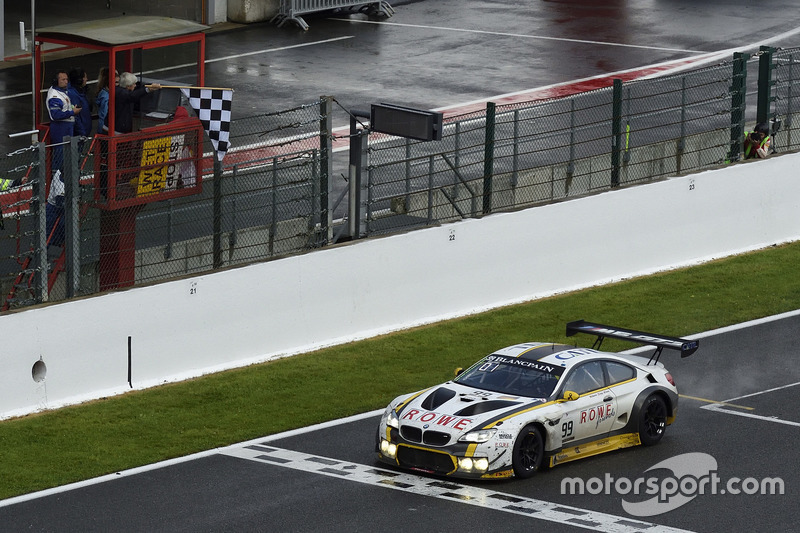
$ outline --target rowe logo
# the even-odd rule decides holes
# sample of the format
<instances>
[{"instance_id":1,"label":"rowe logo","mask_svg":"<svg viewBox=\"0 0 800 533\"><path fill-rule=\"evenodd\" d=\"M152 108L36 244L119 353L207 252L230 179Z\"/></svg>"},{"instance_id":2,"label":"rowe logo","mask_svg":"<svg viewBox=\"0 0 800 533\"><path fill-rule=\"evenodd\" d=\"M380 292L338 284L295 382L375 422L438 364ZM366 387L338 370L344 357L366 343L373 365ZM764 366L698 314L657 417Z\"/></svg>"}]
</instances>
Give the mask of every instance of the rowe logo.
<instances>
[{"instance_id":1,"label":"rowe logo","mask_svg":"<svg viewBox=\"0 0 800 533\"><path fill-rule=\"evenodd\" d=\"M457 430L465 430L473 420L471 419L458 417L427 411L422 411L415 409L411 409L402 416L402 420L414 421L434 425L445 427L450 427Z\"/></svg>"}]
</instances>

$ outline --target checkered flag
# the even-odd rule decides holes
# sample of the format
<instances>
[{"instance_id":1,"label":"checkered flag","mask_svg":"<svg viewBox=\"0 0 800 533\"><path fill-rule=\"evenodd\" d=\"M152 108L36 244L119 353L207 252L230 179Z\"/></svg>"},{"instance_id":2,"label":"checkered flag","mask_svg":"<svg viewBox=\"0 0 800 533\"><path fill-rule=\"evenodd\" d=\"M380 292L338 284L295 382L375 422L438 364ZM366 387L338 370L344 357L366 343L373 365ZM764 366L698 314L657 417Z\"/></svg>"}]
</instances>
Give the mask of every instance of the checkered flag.
<instances>
[{"instance_id":1,"label":"checkered flag","mask_svg":"<svg viewBox=\"0 0 800 533\"><path fill-rule=\"evenodd\" d=\"M231 113L232 89L184 88L180 90L189 99L189 103L196 113L210 139L216 151L218 160L222 161L229 146L229 140Z\"/></svg>"}]
</instances>

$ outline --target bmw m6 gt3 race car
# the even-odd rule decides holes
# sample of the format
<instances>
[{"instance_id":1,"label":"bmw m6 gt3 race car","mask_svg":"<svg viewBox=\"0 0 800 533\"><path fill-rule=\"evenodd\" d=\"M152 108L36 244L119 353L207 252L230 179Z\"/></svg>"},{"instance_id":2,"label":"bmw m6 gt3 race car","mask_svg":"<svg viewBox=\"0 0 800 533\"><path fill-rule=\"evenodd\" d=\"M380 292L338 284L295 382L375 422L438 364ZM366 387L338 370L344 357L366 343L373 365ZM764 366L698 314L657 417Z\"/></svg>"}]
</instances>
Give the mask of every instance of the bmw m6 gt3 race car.
<instances>
[{"instance_id":1,"label":"bmw m6 gt3 race car","mask_svg":"<svg viewBox=\"0 0 800 533\"><path fill-rule=\"evenodd\" d=\"M593 348L534 342L507 347L488 355L450 381L434 387L399 397L390 403L380 421L376 443L379 460L406 469L447 476L467 478L487 478L530 477L542 468L626 447L657 444L676 416L679 396L673 378L658 360L663 349L676 349L685 357L697 351L700 342L581 321L567 323L567 337L581 332L597 336ZM657 347L650 358L597 351L605 337L624 339Z\"/></svg>"}]
</instances>

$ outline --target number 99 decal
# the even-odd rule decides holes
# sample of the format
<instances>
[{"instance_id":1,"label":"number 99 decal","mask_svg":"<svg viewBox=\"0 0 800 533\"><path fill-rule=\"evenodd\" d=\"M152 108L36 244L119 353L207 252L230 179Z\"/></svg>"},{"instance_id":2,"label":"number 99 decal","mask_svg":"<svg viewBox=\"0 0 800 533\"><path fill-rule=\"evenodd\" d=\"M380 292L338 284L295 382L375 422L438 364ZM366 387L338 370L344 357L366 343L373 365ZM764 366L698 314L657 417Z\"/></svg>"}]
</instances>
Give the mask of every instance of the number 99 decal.
<instances>
[{"instance_id":1,"label":"number 99 decal","mask_svg":"<svg viewBox=\"0 0 800 533\"><path fill-rule=\"evenodd\" d=\"M562 424L562 439L571 436L573 432L573 421L569 421Z\"/></svg>"}]
</instances>

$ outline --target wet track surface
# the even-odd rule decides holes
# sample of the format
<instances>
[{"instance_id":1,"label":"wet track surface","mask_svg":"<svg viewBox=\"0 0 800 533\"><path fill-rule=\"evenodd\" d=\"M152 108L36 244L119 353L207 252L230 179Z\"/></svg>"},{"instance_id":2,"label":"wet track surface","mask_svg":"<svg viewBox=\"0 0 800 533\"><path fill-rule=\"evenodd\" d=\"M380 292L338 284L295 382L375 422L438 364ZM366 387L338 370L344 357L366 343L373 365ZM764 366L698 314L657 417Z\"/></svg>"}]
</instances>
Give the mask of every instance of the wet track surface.
<instances>
[{"instance_id":1,"label":"wet track surface","mask_svg":"<svg viewBox=\"0 0 800 533\"><path fill-rule=\"evenodd\" d=\"M439 479L413 475L391 488L392 475L370 482L369 469L384 470L374 463L373 440L377 416L297 435L250 443L258 448L241 452L237 448L138 473L122 473L113 480L0 507L0 522L5 530L186 531L255 530L294 531L369 531L380 529L427 531L511 531L592 529L597 512L619 518L617 531L659 531L640 524L646 522L694 531L749 531L785 530L793 522L800 480L789 449L800 431L799 382L800 370L793 360L799 323L797 317L705 338L699 352L687 360L665 360L683 395L678 420L658 447L625 450L557 467L531 480L493 483L442 483ZM309 31L260 23L208 35L206 85L235 87L234 117L275 111L314 101L321 95L334 95L341 107L333 125L346 125L345 109L363 108L374 102L390 102L422 108L445 108L513 93L720 51L727 60L735 49L753 51L761 44L787 47L800 46L795 2L649 1L534 1L423 0L391 3L397 12L389 20L370 20L360 15L307 17ZM561 495L562 477L639 477L657 462L689 452L704 452L717 459L719 477L783 477L786 495L702 495L672 512L650 517L633 517L621 509L621 495ZM0 69L0 146L5 152L27 144L6 135L31 128L29 66ZM560 515L522 509L531 499L565 506ZM269 460L270 448L311 455L316 459ZM185 67L161 72L159 76L178 81L191 74ZM172 58L152 57L142 70L164 68ZM56 3L39 0L39 9L58 15ZM49 67L74 65L71 59L53 59ZM709 401L731 400L732 405L711 407ZM330 458L329 473L314 468ZM6 25L16 24L7 2ZM82 60L92 73L91 60Z\"/></svg>"},{"instance_id":2,"label":"wet track surface","mask_svg":"<svg viewBox=\"0 0 800 533\"><path fill-rule=\"evenodd\" d=\"M388 529L423 531L488 531L502 526L502 531L576 531L580 528L601 531L687 531L722 532L783 530L793 519L799 475L787 450L800 432L800 367L789 362L793 349L792 335L800 325L800 317L795 316L703 337L699 351L687 360L665 354L664 358L682 393L678 418L657 446L626 449L555 467L529 479L494 482L465 482L400 472L376 463L373 441L379 417L366 416L307 431L261 439L140 472L131 471L109 476L103 481L9 505L10 501L0 503L0 521L8 530L181 531L261 530L280 531L369 531ZM669 470L646 471L659 462L690 453L705 453L716 461L715 473L720 482L716 490L694 495L686 504L654 516L632 516L622 509L622 500L637 502L648 498L616 493L580 494L562 493L562 478L607 480L671 477ZM732 479L781 478L785 494L722 494Z\"/></svg>"}]
</instances>

